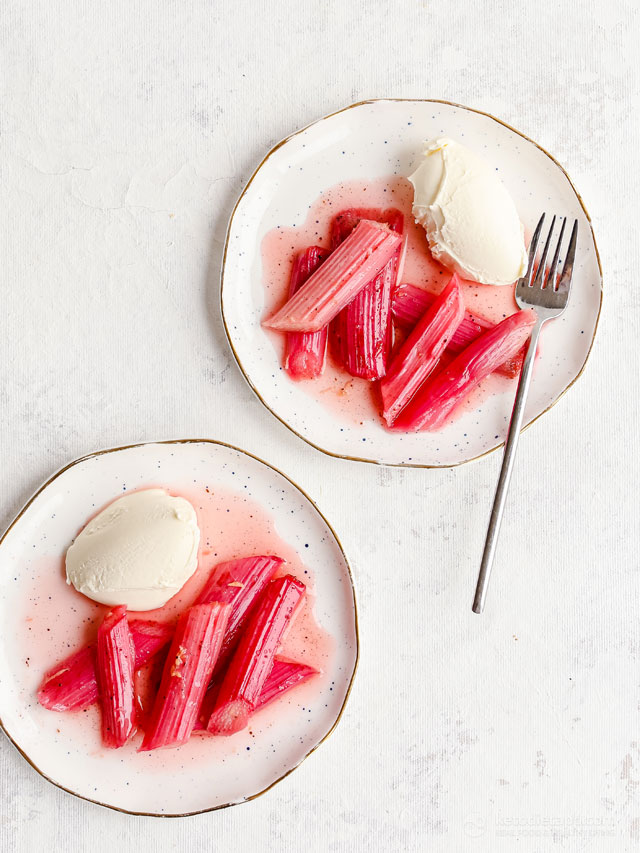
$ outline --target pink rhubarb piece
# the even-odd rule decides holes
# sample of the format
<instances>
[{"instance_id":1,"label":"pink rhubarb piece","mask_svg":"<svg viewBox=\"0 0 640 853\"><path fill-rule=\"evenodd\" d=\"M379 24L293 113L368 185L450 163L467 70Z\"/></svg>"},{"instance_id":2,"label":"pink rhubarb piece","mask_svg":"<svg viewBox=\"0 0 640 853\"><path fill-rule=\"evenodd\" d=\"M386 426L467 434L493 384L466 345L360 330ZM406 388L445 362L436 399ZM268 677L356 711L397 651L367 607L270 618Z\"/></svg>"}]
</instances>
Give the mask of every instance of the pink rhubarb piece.
<instances>
[{"instance_id":1,"label":"pink rhubarb piece","mask_svg":"<svg viewBox=\"0 0 640 853\"><path fill-rule=\"evenodd\" d=\"M256 707L265 682L272 668L274 659L279 646L305 593L305 586L294 577L288 575L270 581L258 607L241 638L240 642L225 674L207 728L213 734L230 735L246 727L250 715Z\"/></svg>"},{"instance_id":2,"label":"pink rhubarb piece","mask_svg":"<svg viewBox=\"0 0 640 853\"><path fill-rule=\"evenodd\" d=\"M228 661L236 646L243 629L258 603L268 583L285 562L281 557L270 555L261 555L235 559L218 564L213 570L196 600L196 604L208 603L214 601L231 604L231 608L221 649L214 670L214 675L220 671Z\"/></svg>"},{"instance_id":3,"label":"pink rhubarb piece","mask_svg":"<svg viewBox=\"0 0 640 853\"><path fill-rule=\"evenodd\" d=\"M397 280L401 251L400 246L378 275L363 288L357 295L338 315L331 326L331 334L335 342L335 350L340 361L350 375L372 381L385 376L392 342L391 307L391 294ZM334 217L331 230L331 244L334 249L344 241L362 218L386 223L392 231L402 235L404 218L401 212L393 208L386 210L352 208L341 212Z\"/></svg>"},{"instance_id":4,"label":"pink rhubarb piece","mask_svg":"<svg viewBox=\"0 0 640 853\"><path fill-rule=\"evenodd\" d=\"M280 331L298 331L309 332L318 331L327 326L334 318L360 291L370 281L377 276L402 243L402 238L386 226L372 221L362 219L350 235L310 277L305 283L265 325Z\"/></svg>"},{"instance_id":5,"label":"pink rhubarb piece","mask_svg":"<svg viewBox=\"0 0 640 853\"><path fill-rule=\"evenodd\" d=\"M289 332L286 336L284 366L291 377L295 379L313 379L321 375L325 367L327 345L328 329L326 327L316 332ZM311 246L297 255L293 265L290 282L289 298L291 298L326 258L328 253L319 246Z\"/></svg>"},{"instance_id":6,"label":"pink rhubarb piece","mask_svg":"<svg viewBox=\"0 0 640 853\"><path fill-rule=\"evenodd\" d=\"M306 681L313 676L318 674L318 670L306 664L284 660L276 657L271 670L265 681L257 703L254 712L259 710L279 698L294 687ZM220 684L209 688L204 698L200 714L194 727L194 731L205 730L205 726L214 708Z\"/></svg>"},{"instance_id":7,"label":"pink rhubarb piece","mask_svg":"<svg viewBox=\"0 0 640 853\"><path fill-rule=\"evenodd\" d=\"M479 337L457 356L449 366L425 385L401 413L394 424L394 428L407 431L436 430L444 426L451 413L476 385L506 360L513 357L526 342L536 321L536 315L532 310L516 312Z\"/></svg>"},{"instance_id":8,"label":"pink rhubarb piece","mask_svg":"<svg viewBox=\"0 0 640 853\"><path fill-rule=\"evenodd\" d=\"M102 738L105 745L111 748L121 748L135 729L134 670L135 672L135 651L126 615L126 607L121 605L108 612L98 631L96 662L96 669L99 695L102 713Z\"/></svg>"},{"instance_id":9,"label":"pink rhubarb piece","mask_svg":"<svg viewBox=\"0 0 640 853\"><path fill-rule=\"evenodd\" d=\"M400 328L410 331L436 299L436 295L412 284L403 283L395 286L392 297L392 309L393 319ZM494 324L479 316L467 311L463 319L451 339L447 347L451 352L458 353L484 332L494 327ZM507 360L495 370L511 379L520 373L525 352L521 351L512 358Z\"/></svg>"},{"instance_id":10,"label":"pink rhubarb piece","mask_svg":"<svg viewBox=\"0 0 640 853\"><path fill-rule=\"evenodd\" d=\"M427 311L423 314L395 357L385 377L381 380L380 387L383 404L383 415L388 425L392 425L401 411L413 397L434 369L460 323L464 315L464 304L458 276L454 274L449 283Z\"/></svg>"},{"instance_id":11,"label":"pink rhubarb piece","mask_svg":"<svg viewBox=\"0 0 640 853\"><path fill-rule=\"evenodd\" d=\"M55 711L69 711L85 709L98 701L98 689L95 660L96 650L95 644L89 644L57 664L46 673L38 691L38 701L45 708ZM135 668L139 669L155 656L169 643L174 630L172 625L148 620L133 620L128 624L135 650Z\"/></svg>"},{"instance_id":12,"label":"pink rhubarb piece","mask_svg":"<svg viewBox=\"0 0 640 853\"><path fill-rule=\"evenodd\" d=\"M255 710L259 710L282 696L285 692L302 683L318 673L313 667L300 663L275 658L271 672L264 683Z\"/></svg>"},{"instance_id":13,"label":"pink rhubarb piece","mask_svg":"<svg viewBox=\"0 0 640 853\"><path fill-rule=\"evenodd\" d=\"M160 688L154 704L150 722L140 749L144 751L183 744L188 740L193 729L220 650L231 606L227 604L213 603L193 605L179 619L163 672Z\"/></svg>"}]
</instances>

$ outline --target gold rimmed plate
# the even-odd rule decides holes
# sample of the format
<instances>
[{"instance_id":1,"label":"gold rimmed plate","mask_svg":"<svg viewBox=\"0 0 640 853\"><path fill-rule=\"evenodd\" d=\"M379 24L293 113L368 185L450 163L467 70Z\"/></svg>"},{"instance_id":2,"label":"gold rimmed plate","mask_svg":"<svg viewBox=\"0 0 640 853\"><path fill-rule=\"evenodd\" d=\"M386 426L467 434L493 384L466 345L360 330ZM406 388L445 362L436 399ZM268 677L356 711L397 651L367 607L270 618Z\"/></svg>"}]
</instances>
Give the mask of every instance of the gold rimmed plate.
<instances>
[{"instance_id":1,"label":"gold rimmed plate","mask_svg":"<svg viewBox=\"0 0 640 853\"><path fill-rule=\"evenodd\" d=\"M504 443L516 384L503 382L489 393L477 395L451 423L438 432L413 435L387 432L377 416L345 416L344 407L329 406L321 393L310 393L309 383L293 383L281 366L281 351L261 325L268 302L265 287L265 239L277 229L301 229L321 194L343 182L402 178L412 171L427 139L440 136L455 138L476 151L497 170L514 199L524 226L532 228L542 211L557 212L579 221L579 243L570 304L562 318L547 327L539 356L524 417L528 425L556 403L582 372L594 339L602 300L602 275L592 226L584 205L565 170L536 143L490 115L452 103L422 100L380 100L358 103L322 119L287 138L266 155L237 202L229 224L222 271L221 306L227 336L240 369L260 400L281 422L314 447L333 456L381 464L420 467L448 467L479 458ZM282 264L291 262L283 250Z\"/></svg>"},{"instance_id":2,"label":"gold rimmed plate","mask_svg":"<svg viewBox=\"0 0 640 853\"><path fill-rule=\"evenodd\" d=\"M313 501L289 478L260 459L233 446L209 440L186 440L137 445L98 452L73 462L52 477L20 512L0 541L0 618L4 627L0 644L0 720L3 730L31 765L50 781L69 792L99 804L127 812L159 816L185 816L252 800L291 772L337 725L348 696L359 655L355 595L349 564L336 535ZM35 696L43 674L59 660L94 637L96 624L105 608L92 604L64 583L63 553L90 515L123 493L149 486L161 486L192 501L198 514L202 535L199 570L205 573L219 560L251 553L282 553L309 584L310 597L303 615L304 629L293 638L295 658L315 663L322 673L252 716L250 728L229 738L196 735L183 747L151 753L136 752L140 736L120 750L105 749L100 743L98 706L80 713L56 713L40 707Z\"/></svg>"}]
</instances>

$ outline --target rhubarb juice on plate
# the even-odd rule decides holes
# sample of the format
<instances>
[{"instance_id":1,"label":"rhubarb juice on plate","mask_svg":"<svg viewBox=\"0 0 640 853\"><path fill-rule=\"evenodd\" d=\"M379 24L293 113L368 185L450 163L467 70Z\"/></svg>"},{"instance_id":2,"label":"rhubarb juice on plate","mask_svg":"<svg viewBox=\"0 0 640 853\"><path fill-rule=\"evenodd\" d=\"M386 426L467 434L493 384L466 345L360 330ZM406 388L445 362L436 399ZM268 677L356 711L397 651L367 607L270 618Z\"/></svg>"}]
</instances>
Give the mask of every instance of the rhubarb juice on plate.
<instances>
[{"instance_id":1,"label":"rhubarb juice on plate","mask_svg":"<svg viewBox=\"0 0 640 853\"><path fill-rule=\"evenodd\" d=\"M271 714L296 714L290 700L312 703L321 686L334 645L334 639L317 624L314 618L314 581L300 554L279 536L272 516L256 503L239 493L212 487L205 490L180 490L180 496L188 499L195 508L201 533L197 570L180 591L161 609L128 613L133 628L137 620L171 624L199 597L213 566L252 554L274 554L281 558L274 576L293 575L305 585L306 593L290 629L277 653L278 658L301 662L318 673L252 715L245 737L254 738L269 730ZM73 590L65 581L63 558L58 561L43 560L35 567L32 589L23 613L16 616L15 630L21 635L25 662L24 691L35 694L43 675L54 664L94 640L107 609ZM90 752L101 751L99 704L80 710L54 713L61 736L70 736ZM235 750L234 739L196 733L180 747L181 761L209 760L214 754L220 757ZM170 751L162 750L158 759L154 752L137 754L141 735L137 733L125 749L132 759L162 766L169 760ZM156 688L160 670L156 661L151 661L135 674L139 685L151 682ZM141 709L140 720L148 720L149 687L139 686L140 696L147 706Z\"/></svg>"},{"instance_id":2,"label":"rhubarb juice on plate","mask_svg":"<svg viewBox=\"0 0 640 853\"><path fill-rule=\"evenodd\" d=\"M333 219L343 211L360 208L383 211L395 209L403 215L403 232L405 243L400 261L398 284L408 284L433 294L439 293L451 278L451 273L432 257L423 228L415 222L412 213L413 188L407 179L395 176L371 181L351 181L338 184L323 192L311 206L303 224L299 226L278 226L267 233L262 242L262 273L265 296L263 319L271 317L286 301L290 293L291 275L296 256L312 247L328 253L333 247L331 237ZM326 364L322 373L311 378L300 378L296 380L306 393L311 394L343 422L360 424L367 420L381 421L382 405L379 389L370 381L349 374L336 357L336 349L330 338L326 353ZM512 287L490 287L459 279L465 309L493 325L517 310ZM458 408L475 407L488 395L509 388L509 379L497 372L485 378ZM280 363L284 363L287 338L265 326L265 330L277 352ZM399 324L389 362L396 353L403 334Z\"/></svg>"}]
</instances>

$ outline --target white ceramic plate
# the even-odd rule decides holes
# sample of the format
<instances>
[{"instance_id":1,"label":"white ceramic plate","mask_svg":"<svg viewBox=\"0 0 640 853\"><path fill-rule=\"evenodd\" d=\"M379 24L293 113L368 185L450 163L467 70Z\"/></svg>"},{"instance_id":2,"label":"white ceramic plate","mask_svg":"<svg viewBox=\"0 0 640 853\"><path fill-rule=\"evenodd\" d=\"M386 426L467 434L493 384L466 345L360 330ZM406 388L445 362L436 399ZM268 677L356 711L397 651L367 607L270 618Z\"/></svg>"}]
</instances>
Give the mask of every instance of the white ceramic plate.
<instances>
[{"instance_id":1,"label":"white ceramic plate","mask_svg":"<svg viewBox=\"0 0 640 853\"><path fill-rule=\"evenodd\" d=\"M527 425L552 406L581 373L592 344L601 306L602 278L593 232L585 209L564 168L534 142L491 116L457 105L438 101L382 100L356 104L320 120L286 139L270 152L250 180L236 206L229 225L222 276L222 312L227 334L238 364L257 396L284 424L316 448L335 456L389 465L452 466L477 458L503 444L516 386L485 398L477 409L467 411L440 432L409 435L388 432L372 418L359 425L343 421L284 373L271 340L259 324L266 304L262 276L261 244L265 235L277 226L302 225L312 204L322 192L339 182L410 174L427 139L444 135L460 140L496 167L515 201L524 226L532 230L542 211L564 215L579 222L578 252L570 304L562 318L544 327L542 351L536 366L525 415Z\"/></svg>"},{"instance_id":2,"label":"white ceramic plate","mask_svg":"<svg viewBox=\"0 0 640 853\"><path fill-rule=\"evenodd\" d=\"M344 707L356 666L358 646L354 591L349 566L335 534L314 504L292 481L259 459L230 446L210 441L154 443L106 451L77 460L54 476L23 509L0 542L0 623L3 627L0 643L0 719L4 730L26 759L48 780L70 792L103 805L130 812L166 816L196 813L241 802L260 794L296 767L334 728ZM160 484L177 493L212 488L232 492L257 504L273 519L277 535L299 554L315 579L314 616L319 626L333 638L335 646L318 685L303 684L253 717L250 729L229 738L199 737L180 749L138 754L130 743L122 750L103 749L96 729L74 714L49 712L38 705L35 693L44 671L56 662L34 659L45 654L46 634L41 655L24 642L25 632L39 619L56 618L55 599L59 595L61 615L67 611L69 595L87 601L65 587L61 570L53 581L50 574L89 515L125 491ZM71 650L79 646L76 635L69 639Z\"/></svg>"}]
</instances>

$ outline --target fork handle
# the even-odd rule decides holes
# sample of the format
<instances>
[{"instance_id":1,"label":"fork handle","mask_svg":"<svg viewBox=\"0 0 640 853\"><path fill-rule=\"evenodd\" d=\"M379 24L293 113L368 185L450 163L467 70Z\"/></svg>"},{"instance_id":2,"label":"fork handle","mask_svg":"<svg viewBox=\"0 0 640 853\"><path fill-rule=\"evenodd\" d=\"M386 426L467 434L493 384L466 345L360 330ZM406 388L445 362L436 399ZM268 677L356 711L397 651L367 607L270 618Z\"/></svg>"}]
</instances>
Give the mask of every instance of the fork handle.
<instances>
[{"instance_id":1,"label":"fork handle","mask_svg":"<svg viewBox=\"0 0 640 853\"><path fill-rule=\"evenodd\" d=\"M496 545L513 468L518 441L524 415L524 410L530 384L536 350L543 321L539 318L533 329L521 372L505 446L502 464L494 499L472 608L474 613L481 614L484 608L489 580L495 554Z\"/></svg>"}]
</instances>

